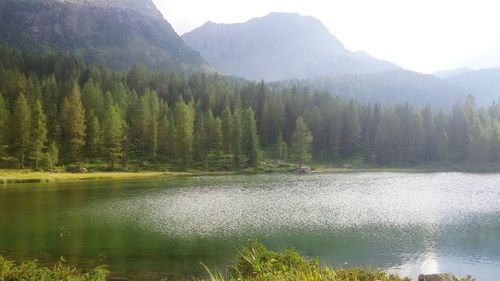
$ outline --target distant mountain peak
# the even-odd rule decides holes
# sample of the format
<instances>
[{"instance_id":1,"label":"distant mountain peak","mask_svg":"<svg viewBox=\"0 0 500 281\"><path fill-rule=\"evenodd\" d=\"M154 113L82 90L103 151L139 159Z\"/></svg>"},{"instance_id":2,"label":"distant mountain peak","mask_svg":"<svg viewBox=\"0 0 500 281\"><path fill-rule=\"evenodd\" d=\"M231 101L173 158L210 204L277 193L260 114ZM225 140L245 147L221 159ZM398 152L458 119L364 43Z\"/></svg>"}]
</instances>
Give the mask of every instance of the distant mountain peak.
<instances>
[{"instance_id":1,"label":"distant mountain peak","mask_svg":"<svg viewBox=\"0 0 500 281\"><path fill-rule=\"evenodd\" d=\"M189 46L200 52L205 59L224 74L239 76L249 79L276 81L277 80L322 77L342 74L348 74L374 72L400 68L396 65L376 59L368 55L355 53L348 50L342 44L328 29L320 20L310 16L304 16L297 13L288 13L274 12L265 16L251 19L243 23L227 24L220 24L209 22L198 28L181 36Z\"/></svg>"}]
</instances>

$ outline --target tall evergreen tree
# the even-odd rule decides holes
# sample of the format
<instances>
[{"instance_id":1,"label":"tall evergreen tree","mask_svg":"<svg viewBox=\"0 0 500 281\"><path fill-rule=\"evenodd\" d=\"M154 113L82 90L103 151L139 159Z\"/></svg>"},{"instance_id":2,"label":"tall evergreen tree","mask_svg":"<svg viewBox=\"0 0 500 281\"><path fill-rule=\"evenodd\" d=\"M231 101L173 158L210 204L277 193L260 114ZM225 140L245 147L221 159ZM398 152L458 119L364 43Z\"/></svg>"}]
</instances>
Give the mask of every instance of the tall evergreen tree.
<instances>
[{"instance_id":1,"label":"tall evergreen tree","mask_svg":"<svg viewBox=\"0 0 500 281\"><path fill-rule=\"evenodd\" d=\"M8 142L9 142L8 136L10 135L9 124L9 112L2 94L0 92L0 161L7 157Z\"/></svg>"},{"instance_id":2,"label":"tall evergreen tree","mask_svg":"<svg viewBox=\"0 0 500 281\"><path fill-rule=\"evenodd\" d=\"M103 132L98 118L94 113L95 112L91 109L88 114L87 122L86 143L86 148L87 156L93 159L100 157L100 152L102 144L102 136ZM103 120L110 116L103 115Z\"/></svg>"},{"instance_id":3,"label":"tall evergreen tree","mask_svg":"<svg viewBox=\"0 0 500 281\"><path fill-rule=\"evenodd\" d=\"M85 132L86 128L85 121L85 112L81 100L79 87L76 83L72 88L70 95L64 99L61 111L63 120L64 142L69 164L70 163L77 163L80 159L81 153L85 143Z\"/></svg>"},{"instance_id":4,"label":"tall evergreen tree","mask_svg":"<svg viewBox=\"0 0 500 281\"><path fill-rule=\"evenodd\" d=\"M257 167L258 165L260 155L259 140L257 133L257 129L254 112L251 108L247 108L243 114L243 144L242 148L248 160L248 165L252 167Z\"/></svg>"},{"instance_id":5,"label":"tall evergreen tree","mask_svg":"<svg viewBox=\"0 0 500 281\"><path fill-rule=\"evenodd\" d=\"M295 130L292 137L292 146L294 155L294 159L298 162L299 170L303 164L311 160L311 145L313 141L313 138L302 116L299 116L296 121Z\"/></svg>"},{"instance_id":6,"label":"tall evergreen tree","mask_svg":"<svg viewBox=\"0 0 500 281\"><path fill-rule=\"evenodd\" d=\"M32 112L31 129L31 136L30 147L29 151L30 157L29 158L33 161L35 169L38 169L40 161L43 160L48 139L47 138L47 131L46 116L43 110L41 101L37 99L34 104Z\"/></svg>"},{"instance_id":7,"label":"tall evergreen tree","mask_svg":"<svg viewBox=\"0 0 500 281\"><path fill-rule=\"evenodd\" d=\"M14 106L14 112L12 118L11 127L10 132L12 132L12 137L11 146L13 149L17 159L18 159L21 169L24 169L26 162L31 142L31 111L29 107L28 102L23 94L21 93L16 100Z\"/></svg>"},{"instance_id":8,"label":"tall evergreen tree","mask_svg":"<svg viewBox=\"0 0 500 281\"><path fill-rule=\"evenodd\" d=\"M119 109L112 105L107 108L103 124L103 135L105 151L106 156L110 168L113 169L115 168L115 164L122 161L124 157L124 146L126 137L125 132L125 122Z\"/></svg>"},{"instance_id":9,"label":"tall evergreen tree","mask_svg":"<svg viewBox=\"0 0 500 281\"><path fill-rule=\"evenodd\" d=\"M186 104L180 96L179 99L175 105L174 109L175 123L175 159L182 169L185 169L191 164L193 155L193 128L195 115L194 113L194 109L192 104Z\"/></svg>"}]
</instances>

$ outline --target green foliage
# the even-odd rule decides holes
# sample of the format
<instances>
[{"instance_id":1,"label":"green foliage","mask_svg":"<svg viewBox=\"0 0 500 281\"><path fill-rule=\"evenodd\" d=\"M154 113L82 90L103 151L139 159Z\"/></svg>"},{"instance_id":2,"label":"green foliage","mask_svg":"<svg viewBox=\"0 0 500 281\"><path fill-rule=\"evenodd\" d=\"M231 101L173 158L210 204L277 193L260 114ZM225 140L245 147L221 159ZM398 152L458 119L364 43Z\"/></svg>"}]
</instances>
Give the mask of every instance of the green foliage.
<instances>
[{"instance_id":1,"label":"green foliage","mask_svg":"<svg viewBox=\"0 0 500 281\"><path fill-rule=\"evenodd\" d=\"M85 124L85 112L81 100L81 96L79 86L76 84L73 86L69 96L64 98L61 111L61 116L63 127L64 145L66 150L69 163L73 162L77 162L80 160L82 149L85 144L86 127Z\"/></svg>"},{"instance_id":2,"label":"green foliage","mask_svg":"<svg viewBox=\"0 0 500 281\"><path fill-rule=\"evenodd\" d=\"M33 107L32 116L31 133L30 154L30 158L34 163L34 167L38 170L40 161L43 159L46 146L48 140L47 138L47 134L46 117L41 104L40 100L36 100Z\"/></svg>"},{"instance_id":3,"label":"green foliage","mask_svg":"<svg viewBox=\"0 0 500 281\"><path fill-rule=\"evenodd\" d=\"M243 112L243 144L242 148L246 157L248 161L249 166L253 167L257 167L260 156L259 137L258 139L255 117L254 111L250 107Z\"/></svg>"},{"instance_id":4,"label":"green foliage","mask_svg":"<svg viewBox=\"0 0 500 281\"><path fill-rule=\"evenodd\" d=\"M24 263L18 265L0 256L0 280L5 281L54 281L58 280L85 281L105 281L108 274L108 272L105 267L98 267L86 273L83 273L75 268L70 267L65 265L63 261L60 261L51 268L39 266L36 261L22 262Z\"/></svg>"},{"instance_id":5,"label":"green foliage","mask_svg":"<svg viewBox=\"0 0 500 281\"><path fill-rule=\"evenodd\" d=\"M31 112L29 108L28 102L23 94L21 93L16 100L14 106L14 112L13 114L10 132L12 132L12 141L11 141L14 152L20 164L21 169L25 169L25 163L30 145L31 141Z\"/></svg>"},{"instance_id":6,"label":"green foliage","mask_svg":"<svg viewBox=\"0 0 500 281\"><path fill-rule=\"evenodd\" d=\"M54 163L79 164L83 160L93 163L108 162L111 168L118 162L124 166L128 163L140 168L150 165L166 165L175 169L242 169L259 166L261 157L271 163L273 158L287 161L289 155L300 164L309 161L342 165L354 159L363 159L362 165L405 166L455 164L470 167L497 167L500 162L500 106L497 102L486 108L477 107L472 97L456 104L450 112L434 112L430 105L420 110L407 105L365 105L354 99L346 101L325 92L312 93L306 88L285 84L270 86L263 82L248 82L211 74L194 74L190 76L149 71L143 66L137 66L127 73L114 72L104 67L87 66L80 60L60 55L45 57L24 54L4 46L0 51L0 57L5 59L0 68L0 138L0 158L4 167L54 168ZM61 152L61 161L48 158L50 149ZM260 145L277 151L265 154L260 153ZM296 120L301 116L302 120L298 132Z\"/></svg>"},{"instance_id":7,"label":"green foliage","mask_svg":"<svg viewBox=\"0 0 500 281\"><path fill-rule=\"evenodd\" d=\"M295 131L292 137L292 147L294 155L294 159L298 162L299 168L301 168L303 163L310 161L311 157L310 151L311 149L311 145L313 138L309 130L302 117L303 116L299 116L296 121L296 126Z\"/></svg>"},{"instance_id":8,"label":"green foliage","mask_svg":"<svg viewBox=\"0 0 500 281\"><path fill-rule=\"evenodd\" d=\"M311 281L372 281L376 280L385 281L410 281L411 279L407 277L403 277L385 272L361 268L353 268L349 269L325 267L321 266L317 258L309 260L303 257L296 251L292 249L288 249L278 252L272 251L268 249L261 243L254 241L250 241L246 246L242 248L236 262L231 268L228 275L224 275L219 271L213 272L206 268L210 276L210 280L217 281L229 280L254 281L266 281L273 280L277 281L286 280ZM471 277L461 278L451 276L452 280L457 281L470 281L475 280Z\"/></svg>"}]
</instances>

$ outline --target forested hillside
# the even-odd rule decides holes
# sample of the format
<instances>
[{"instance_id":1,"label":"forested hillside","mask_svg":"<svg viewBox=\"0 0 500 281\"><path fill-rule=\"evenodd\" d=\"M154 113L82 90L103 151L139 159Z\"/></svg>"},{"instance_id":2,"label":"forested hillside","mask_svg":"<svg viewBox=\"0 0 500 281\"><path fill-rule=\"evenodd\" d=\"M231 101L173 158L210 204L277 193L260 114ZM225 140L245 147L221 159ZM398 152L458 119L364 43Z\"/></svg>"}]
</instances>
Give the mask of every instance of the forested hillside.
<instances>
[{"instance_id":1,"label":"forested hillside","mask_svg":"<svg viewBox=\"0 0 500 281\"><path fill-rule=\"evenodd\" d=\"M113 168L150 163L164 163L175 169L201 168L220 169L234 169L257 166L270 155L278 155L283 160L295 160L295 156L304 151L296 151L293 137L297 120L302 117L313 138L312 147L312 161L336 161L358 157L369 163L380 165L405 166L447 161L475 163L500 163L500 105L494 104L486 108L478 108L471 96L463 102L457 102L450 112L434 112L430 107L414 108L407 104L391 105L362 103L354 99L344 99L321 92L311 92L305 88L293 86L274 89L263 83L237 81L213 74L195 74L188 76L151 71L141 66L135 66L130 72L116 72L104 67L90 66L75 58L60 56L40 57L2 46L0 50L0 151L2 166L7 167L51 169L55 166L85 163L104 163ZM280 151L275 154L264 154L261 148L265 151Z\"/></svg>"}]
</instances>

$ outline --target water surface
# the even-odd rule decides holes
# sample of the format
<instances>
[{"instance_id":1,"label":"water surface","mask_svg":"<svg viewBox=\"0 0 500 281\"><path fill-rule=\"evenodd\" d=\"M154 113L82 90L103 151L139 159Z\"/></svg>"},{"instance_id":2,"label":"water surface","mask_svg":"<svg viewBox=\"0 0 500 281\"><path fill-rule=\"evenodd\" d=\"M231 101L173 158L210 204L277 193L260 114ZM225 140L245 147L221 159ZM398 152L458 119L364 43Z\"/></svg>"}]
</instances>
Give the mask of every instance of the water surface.
<instances>
[{"instance_id":1,"label":"water surface","mask_svg":"<svg viewBox=\"0 0 500 281\"><path fill-rule=\"evenodd\" d=\"M223 266L234 260L239 246L249 239L259 239L274 250L292 246L307 256L318 256L325 264L344 267L368 265L415 278L419 273L454 272L461 275L472 274L478 280L495 280L500 274L500 175L482 175L451 173L422 174L380 173L360 173L356 174L277 175L206 177L176 179L158 179L121 182L102 182L47 185L18 185L0 188L0 254L19 260L37 258L42 262L52 262L63 255L69 263L85 267L107 264L117 278L128 276L136 279L157 280L164 276L174 279L206 275L199 261L211 266Z\"/></svg>"}]
</instances>

